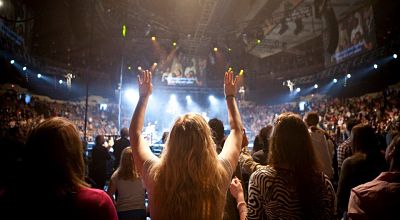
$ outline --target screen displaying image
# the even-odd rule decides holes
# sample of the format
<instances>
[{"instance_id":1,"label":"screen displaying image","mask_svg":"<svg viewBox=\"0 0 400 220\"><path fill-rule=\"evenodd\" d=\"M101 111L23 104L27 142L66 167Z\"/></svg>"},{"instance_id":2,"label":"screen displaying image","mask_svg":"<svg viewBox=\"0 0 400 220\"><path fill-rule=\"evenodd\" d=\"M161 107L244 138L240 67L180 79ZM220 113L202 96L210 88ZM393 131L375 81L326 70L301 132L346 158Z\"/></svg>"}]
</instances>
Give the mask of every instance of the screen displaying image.
<instances>
[{"instance_id":1,"label":"screen displaying image","mask_svg":"<svg viewBox=\"0 0 400 220\"><path fill-rule=\"evenodd\" d=\"M376 43L375 26L373 11L372 6L365 6L355 11L348 16L341 20L338 25L339 33L338 45L335 53L331 58L331 63L339 63L347 58L360 53L370 50L374 48Z\"/></svg>"},{"instance_id":2,"label":"screen displaying image","mask_svg":"<svg viewBox=\"0 0 400 220\"><path fill-rule=\"evenodd\" d=\"M161 60L160 64L156 68L155 72L158 79L162 84L170 86L201 86L204 84L206 72L207 63L207 59L199 57L192 56L188 56L178 50L167 57Z\"/></svg>"}]
</instances>

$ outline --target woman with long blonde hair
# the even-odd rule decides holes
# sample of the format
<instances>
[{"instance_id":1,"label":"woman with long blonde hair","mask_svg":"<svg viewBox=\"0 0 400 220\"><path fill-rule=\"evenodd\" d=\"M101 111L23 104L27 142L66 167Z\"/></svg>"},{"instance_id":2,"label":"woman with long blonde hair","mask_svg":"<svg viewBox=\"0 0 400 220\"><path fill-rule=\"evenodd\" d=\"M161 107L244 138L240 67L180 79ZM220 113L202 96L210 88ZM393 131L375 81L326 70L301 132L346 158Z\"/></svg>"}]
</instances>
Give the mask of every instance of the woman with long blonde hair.
<instances>
[{"instance_id":1,"label":"woman with long blonde hair","mask_svg":"<svg viewBox=\"0 0 400 220\"><path fill-rule=\"evenodd\" d=\"M130 135L136 167L141 171L149 197L150 215L152 219L222 219L227 192L232 174L238 161L242 139L242 125L235 98L237 87L237 81L232 72L225 73L225 79L224 88L228 110L228 114L231 131L220 154L217 154L209 126L202 116L192 113L186 114L178 118L174 124L165 145L161 158L157 158L150 150L141 133L147 102L152 91L151 72L145 71L138 80L140 97L131 121Z\"/></svg>"},{"instance_id":2,"label":"woman with long blonde hair","mask_svg":"<svg viewBox=\"0 0 400 220\"><path fill-rule=\"evenodd\" d=\"M134 160L131 147L127 147L122 151L119 165L117 169L113 174L111 178L109 186L107 192L114 202L114 196L117 191L116 201L115 203L119 220L142 220L146 219L145 198L145 192L144 187L141 180L140 175L136 168L134 164Z\"/></svg>"}]
</instances>

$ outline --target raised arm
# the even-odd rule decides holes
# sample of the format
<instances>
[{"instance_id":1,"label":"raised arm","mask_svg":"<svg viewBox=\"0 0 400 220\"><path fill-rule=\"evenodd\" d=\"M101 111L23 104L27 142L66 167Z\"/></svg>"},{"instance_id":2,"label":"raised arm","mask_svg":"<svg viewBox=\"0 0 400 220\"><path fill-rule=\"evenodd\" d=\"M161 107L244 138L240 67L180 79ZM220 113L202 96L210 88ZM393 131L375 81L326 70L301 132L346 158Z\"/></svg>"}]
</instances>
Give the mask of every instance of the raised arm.
<instances>
[{"instance_id":1,"label":"raised arm","mask_svg":"<svg viewBox=\"0 0 400 220\"><path fill-rule=\"evenodd\" d=\"M221 152L219 156L229 161L234 170L236 166L239 158L241 148L242 140L242 133L243 129L241 119L237 105L235 97L237 92L237 78L238 77L234 78L232 70L225 73L224 85L224 89L227 105L229 122L231 131L226 140L224 144L223 150Z\"/></svg>"},{"instance_id":2,"label":"raised arm","mask_svg":"<svg viewBox=\"0 0 400 220\"><path fill-rule=\"evenodd\" d=\"M138 76L139 98L138 102L135 109L131 122L129 131L131 144L133 155L135 159L135 165L142 175L143 169L143 165L145 161L150 159L155 156L151 151L147 142L142 135L142 130L144 122L145 113L149 98L152 92L152 77L151 72L146 70L142 72L140 76Z\"/></svg>"}]
</instances>

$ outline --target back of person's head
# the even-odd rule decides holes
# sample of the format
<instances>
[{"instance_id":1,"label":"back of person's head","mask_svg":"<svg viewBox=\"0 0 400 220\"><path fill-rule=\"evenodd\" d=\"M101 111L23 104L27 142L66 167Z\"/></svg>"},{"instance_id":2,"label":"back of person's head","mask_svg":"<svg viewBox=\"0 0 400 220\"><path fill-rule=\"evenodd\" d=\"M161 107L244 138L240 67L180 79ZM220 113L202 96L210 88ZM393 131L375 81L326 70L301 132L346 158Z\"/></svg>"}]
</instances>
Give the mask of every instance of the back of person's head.
<instances>
[{"instance_id":1,"label":"back of person's head","mask_svg":"<svg viewBox=\"0 0 400 220\"><path fill-rule=\"evenodd\" d=\"M271 125L267 125L267 126L262 128L259 133L260 138L261 137L263 144L263 149L264 151L268 151L269 145L269 139L270 139L273 128L273 126Z\"/></svg>"},{"instance_id":2,"label":"back of person's head","mask_svg":"<svg viewBox=\"0 0 400 220\"><path fill-rule=\"evenodd\" d=\"M127 138L129 136L129 132L128 128L123 128L120 130L120 134L121 138Z\"/></svg>"},{"instance_id":3,"label":"back of person's head","mask_svg":"<svg viewBox=\"0 0 400 220\"><path fill-rule=\"evenodd\" d=\"M359 124L355 126L354 126L351 133L351 139L354 153L364 153L368 155L369 156L376 156L379 152L378 142L377 138L373 129L370 125L364 124Z\"/></svg>"},{"instance_id":4,"label":"back of person's head","mask_svg":"<svg viewBox=\"0 0 400 220\"><path fill-rule=\"evenodd\" d=\"M213 138L216 143L216 144L220 144L221 142L224 138L224 126L222 121L216 118L212 118L214 119L209 120L208 124L211 129Z\"/></svg>"},{"instance_id":5,"label":"back of person's head","mask_svg":"<svg viewBox=\"0 0 400 220\"><path fill-rule=\"evenodd\" d=\"M311 138L306 125L302 120L300 116L289 111L288 113L281 113L276 120L271 139L269 159L270 163L274 166L280 167L284 165L293 170L299 170L306 169L314 172L320 170L320 168L313 149Z\"/></svg>"},{"instance_id":6,"label":"back of person's head","mask_svg":"<svg viewBox=\"0 0 400 220\"><path fill-rule=\"evenodd\" d=\"M46 186L46 190L54 190L58 194L65 194L75 192L79 187L88 186L84 181L84 170L83 149L77 128L67 119L59 117L55 117L44 121L31 131L27 140L24 156L24 161L28 175L34 175L33 183L36 182L40 185Z\"/></svg>"},{"instance_id":7,"label":"back of person's head","mask_svg":"<svg viewBox=\"0 0 400 220\"><path fill-rule=\"evenodd\" d=\"M302 219L318 219L322 217L318 216L326 207L321 199L324 198L323 194L327 195L328 193L322 174L320 162L317 159L313 149L311 138L306 125L299 115L290 112L281 114L276 120L273 131L269 152L269 164L277 169L282 168L291 170L292 175L284 175L287 176L290 187L294 187L299 197L299 203L302 207ZM293 179L289 176L293 175Z\"/></svg>"},{"instance_id":8,"label":"back of person's head","mask_svg":"<svg viewBox=\"0 0 400 220\"><path fill-rule=\"evenodd\" d=\"M346 123L346 128L348 132L349 130L350 134L354 126L357 126L355 125L360 124L360 121L358 119L354 118L349 118L351 119L348 119Z\"/></svg>"},{"instance_id":9,"label":"back of person's head","mask_svg":"<svg viewBox=\"0 0 400 220\"><path fill-rule=\"evenodd\" d=\"M134 164L134 160L132 151L131 147L127 147L122 151L121 156L120 163L118 168L117 171L118 178L125 180L134 180L138 178L139 178L139 173L136 168Z\"/></svg>"},{"instance_id":10,"label":"back of person's head","mask_svg":"<svg viewBox=\"0 0 400 220\"><path fill-rule=\"evenodd\" d=\"M307 126L311 127L309 126L317 126L319 122L319 116L317 112L308 112L306 115L304 120L307 125Z\"/></svg>"},{"instance_id":11,"label":"back of person's head","mask_svg":"<svg viewBox=\"0 0 400 220\"><path fill-rule=\"evenodd\" d=\"M189 219L220 219L225 202L224 197L226 192L222 192L220 189L223 178L229 178L218 162L214 143L212 139L211 131L206 121L198 114L190 113L182 116L177 119L172 128L163 152L161 156L161 160L158 166L151 168L151 173L154 173L156 181L154 189L155 206L159 209L160 219L170 215L171 219L175 216L182 217Z\"/></svg>"},{"instance_id":12,"label":"back of person's head","mask_svg":"<svg viewBox=\"0 0 400 220\"><path fill-rule=\"evenodd\" d=\"M95 138L95 144L98 146L102 146L104 144L105 140L104 136L102 135L97 135Z\"/></svg>"}]
</instances>

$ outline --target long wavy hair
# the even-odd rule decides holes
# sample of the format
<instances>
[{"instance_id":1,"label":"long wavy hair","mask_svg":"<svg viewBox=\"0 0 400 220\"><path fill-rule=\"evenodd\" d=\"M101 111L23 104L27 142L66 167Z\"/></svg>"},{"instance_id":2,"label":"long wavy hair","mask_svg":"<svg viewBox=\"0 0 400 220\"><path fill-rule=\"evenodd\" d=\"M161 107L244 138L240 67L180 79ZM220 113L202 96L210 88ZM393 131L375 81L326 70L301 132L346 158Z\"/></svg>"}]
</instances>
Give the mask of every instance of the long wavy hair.
<instances>
[{"instance_id":1,"label":"long wavy hair","mask_svg":"<svg viewBox=\"0 0 400 220\"><path fill-rule=\"evenodd\" d=\"M318 211L320 197L318 197L319 193L315 193L319 190L326 191L321 193L327 193L322 176L322 172L320 163L317 159L313 148L311 138L306 125L302 120L300 116L289 112L281 114L277 119L273 131L269 152L269 164L273 167L277 169L281 168L290 170L294 178L292 183L299 197L299 203L302 207L303 219L314 219L315 215Z\"/></svg>"},{"instance_id":2,"label":"long wavy hair","mask_svg":"<svg viewBox=\"0 0 400 220\"><path fill-rule=\"evenodd\" d=\"M119 179L127 180L131 180L133 181L139 178L140 176L138 171L137 170L135 165L134 164L134 160L132 151L131 147L126 147L122 152L119 166L116 171Z\"/></svg>"},{"instance_id":3,"label":"long wavy hair","mask_svg":"<svg viewBox=\"0 0 400 220\"><path fill-rule=\"evenodd\" d=\"M155 183L153 196L155 205L157 207L159 216L152 216L156 219L222 219L225 202L226 191L222 191L223 185L223 180L229 179L228 173L223 169L218 161L214 143L212 137L211 131L207 123L202 116L193 113L189 113L178 118L173 126L169 136L159 164L153 167L151 171L155 176Z\"/></svg>"},{"instance_id":4,"label":"long wavy hair","mask_svg":"<svg viewBox=\"0 0 400 220\"><path fill-rule=\"evenodd\" d=\"M34 179L40 180L39 185L45 186L47 192L57 196L63 196L77 191L81 187L88 187L88 184L84 181L85 175L82 143L80 139L78 131L75 125L67 119L59 117L55 117L44 121L31 131L26 142L26 150L24 156L25 169L29 177L33 175Z\"/></svg>"}]
</instances>

